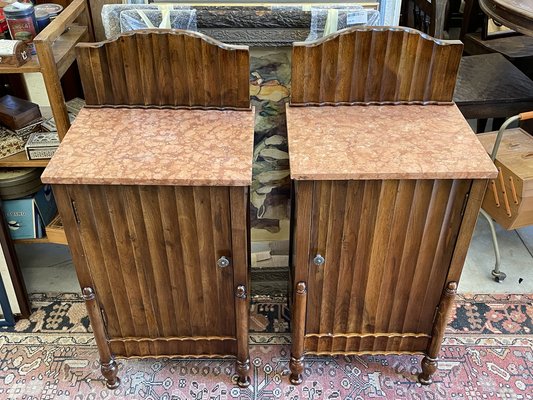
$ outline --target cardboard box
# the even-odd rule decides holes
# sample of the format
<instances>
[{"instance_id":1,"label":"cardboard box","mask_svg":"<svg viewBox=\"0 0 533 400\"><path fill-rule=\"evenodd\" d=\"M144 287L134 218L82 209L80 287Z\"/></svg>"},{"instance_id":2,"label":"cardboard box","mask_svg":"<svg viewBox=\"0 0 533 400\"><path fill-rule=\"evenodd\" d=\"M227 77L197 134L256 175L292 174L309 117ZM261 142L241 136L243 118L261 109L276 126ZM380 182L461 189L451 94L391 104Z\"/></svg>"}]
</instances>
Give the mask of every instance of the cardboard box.
<instances>
[{"instance_id":1,"label":"cardboard box","mask_svg":"<svg viewBox=\"0 0 533 400\"><path fill-rule=\"evenodd\" d=\"M41 238L46 236L45 226L50 223L57 213L57 208L50 185L44 185L43 188L33 195L24 198L12 200L6 200L2 202L2 206L5 218L7 222L12 239L26 239Z\"/></svg>"},{"instance_id":2,"label":"cardboard box","mask_svg":"<svg viewBox=\"0 0 533 400\"><path fill-rule=\"evenodd\" d=\"M54 243L59 244L68 245L67 239L65 233L61 218L58 214L46 227L46 232L47 238L50 243Z\"/></svg>"}]
</instances>

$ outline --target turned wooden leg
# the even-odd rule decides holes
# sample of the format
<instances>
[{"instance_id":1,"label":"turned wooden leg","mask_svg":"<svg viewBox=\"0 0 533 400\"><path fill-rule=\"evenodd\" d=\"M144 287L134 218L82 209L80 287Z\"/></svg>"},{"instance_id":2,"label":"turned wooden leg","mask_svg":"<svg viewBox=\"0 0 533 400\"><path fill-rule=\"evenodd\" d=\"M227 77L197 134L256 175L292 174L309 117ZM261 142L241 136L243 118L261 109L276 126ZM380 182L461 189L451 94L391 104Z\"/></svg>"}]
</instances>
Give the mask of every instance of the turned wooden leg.
<instances>
[{"instance_id":1,"label":"turned wooden leg","mask_svg":"<svg viewBox=\"0 0 533 400\"><path fill-rule=\"evenodd\" d=\"M109 347L103 319L93 289L89 287L85 287L82 291L88 313L95 338L98 348L102 375L105 377L106 385L109 389L114 389L118 387L120 383L120 380L117 376L118 368L113 356L112 355Z\"/></svg>"},{"instance_id":2,"label":"turned wooden leg","mask_svg":"<svg viewBox=\"0 0 533 400\"><path fill-rule=\"evenodd\" d=\"M107 388L112 389L116 389L120 384L120 380L117 376L118 368L117 364L113 358L112 358L110 362L106 363L101 361L101 372L105 379Z\"/></svg>"},{"instance_id":3,"label":"turned wooden leg","mask_svg":"<svg viewBox=\"0 0 533 400\"><path fill-rule=\"evenodd\" d=\"M436 372L437 368L437 359L430 357L426 355L423 359L421 363L422 371L418 377L419 382L424 385L428 385L432 383L432 375Z\"/></svg>"},{"instance_id":4,"label":"turned wooden leg","mask_svg":"<svg viewBox=\"0 0 533 400\"><path fill-rule=\"evenodd\" d=\"M426 355L421 362L422 370L418 377L419 382L424 385L428 385L432 383L432 376L436 371L438 366L437 359L441 346L444 334L448 321L450 312L453 305L457 289L457 282L449 282L442 294L438 307L433 327L431 339L426 352Z\"/></svg>"},{"instance_id":5,"label":"turned wooden leg","mask_svg":"<svg viewBox=\"0 0 533 400\"><path fill-rule=\"evenodd\" d=\"M305 282L298 282L296 285L291 319L292 321L292 337L291 356L289 365L291 373L290 376L290 382L294 385L298 385L302 383L302 375L304 367L304 347L305 325L305 320L307 297L307 291Z\"/></svg>"},{"instance_id":6,"label":"turned wooden leg","mask_svg":"<svg viewBox=\"0 0 533 400\"><path fill-rule=\"evenodd\" d=\"M248 340L249 330L249 303L245 285L239 285L236 289L236 307L237 329L236 335L237 337L237 352L236 371L238 375L237 384L241 387L248 387L250 384L249 369L250 371L249 348Z\"/></svg>"}]
</instances>

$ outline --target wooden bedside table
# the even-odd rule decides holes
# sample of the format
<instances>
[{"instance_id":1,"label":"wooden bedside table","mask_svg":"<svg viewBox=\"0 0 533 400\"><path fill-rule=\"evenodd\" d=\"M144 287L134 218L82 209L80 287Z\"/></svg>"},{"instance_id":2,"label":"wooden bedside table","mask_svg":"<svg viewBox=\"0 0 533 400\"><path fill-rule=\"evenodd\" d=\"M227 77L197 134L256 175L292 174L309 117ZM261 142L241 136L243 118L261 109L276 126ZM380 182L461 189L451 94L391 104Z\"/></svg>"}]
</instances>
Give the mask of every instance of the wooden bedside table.
<instances>
[{"instance_id":1,"label":"wooden bedside table","mask_svg":"<svg viewBox=\"0 0 533 400\"><path fill-rule=\"evenodd\" d=\"M88 108L83 108L42 176L42 180L52 185L89 313L107 386L114 389L119 383L114 357L159 357L188 356L235 357L239 386L248 386L249 250L248 203L252 173L254 110L250 108L248 90L249 59L247 47L225 45L199 34L183 31L145 31L126 34L107 42L80 45L77 50ZM166 85L172 76L180 77L175 88ZM187 49L187 60L177 56L177 48ZM142 60L135 62L141 53L136 50L142 43ZM228 84L218 84L214 76Z\"/></svg>"},{"instance_id":2,"label":"wooden bedside table","mask_svg":"<svg viewBox=\"0 0 533 400\"><path fill-rule=\"evenodd\" d=\"M425 384L431 383L447 320L488 179L497 176L495 167L456 106L450 103L456 69L443 70L439 63L455 59L457 54L445 54L447 44L408 29L356 28L313 43L296 44L293 50L293 101L287 109L289 155L294 191L292 258L292 327L291 382L296 385L303 381L304 355L424 353L419 381ZM433 50L420 62L420 52L409 53L426 46ZM390 57L379 64L377 58L386 48ZM362 54L341 51L355 44ZM406 68L395 74L399 66L389 60L399 60ZM439 71L440 84L433 71ZM424 77L424 82L415 81L418 76Z\"/></svg>"},{"instance_id":3,"label":"wooden bedside table","mask_svg":"<svg viewBox=\"0 0 533 400\"><path fill-rule=\"evenodd\" d=\"M99 349L105 376L110 387L115 385L116 366L111 355L133 357L188 355L236 356L241 382L246 382L248 363L248 189L250 184L253 143L253 111L102 109L82 109L41 179L52 185L69 243Z\"/></svg>"}]
</instances>

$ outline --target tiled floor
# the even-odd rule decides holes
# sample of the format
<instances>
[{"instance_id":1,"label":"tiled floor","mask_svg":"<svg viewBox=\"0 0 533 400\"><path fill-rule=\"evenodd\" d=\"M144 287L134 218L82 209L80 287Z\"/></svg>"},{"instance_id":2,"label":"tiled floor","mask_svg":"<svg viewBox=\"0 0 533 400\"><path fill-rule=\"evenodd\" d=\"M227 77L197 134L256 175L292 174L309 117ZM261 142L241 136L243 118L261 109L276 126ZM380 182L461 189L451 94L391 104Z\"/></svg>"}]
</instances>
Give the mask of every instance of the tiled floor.
<instances>
[{"instance_id":1,"label":"tiled floor","mask_svg":"<svg viewBox=\"0 0 533 400\"><path fill-rule=\"evenodd\" d=\"M25 245L16 245L16 250L19 262L27 288L28 293L37 292L78 292L80 289L71 257L70 252L67 246L50 244L27 244Z\"/></svg>"},{"instance_id":2,"label":"tiled floor","mask_svg":"<svg viewBox=\"0 0 533 400\"><path fill-rule=\"evenodd\" d=\"M491 278L491 272L494 267L495 259L492 240L488 223L484 218L480 217L470 246L459 287L459 292L476 293L533 293L533 226L514 231L506 231L497 224L496 227L501 255L501 269L507 276L503 282L497 283Z\"/></svg>"},{"instance_id":3,"label":"tiled floor","mask_svg":"<svg viewBox=\"0 0 533 400\"><path fill-rule=\"evenodd\" d=\"M491 277L491 272L494 266L494 255L488 223L484 219L480 218L470 247L458 291L472 293L533 293L533 227L524 228L519 231L506 231L497 226L498 237L502 256L502 270L507 274L507 278L501 283L496 283ZM32 245L17 245L17 251L25 280L29 292L74 292L79 290L68 247L59 245L34 244Z\"/></svg>"}]
</instances>

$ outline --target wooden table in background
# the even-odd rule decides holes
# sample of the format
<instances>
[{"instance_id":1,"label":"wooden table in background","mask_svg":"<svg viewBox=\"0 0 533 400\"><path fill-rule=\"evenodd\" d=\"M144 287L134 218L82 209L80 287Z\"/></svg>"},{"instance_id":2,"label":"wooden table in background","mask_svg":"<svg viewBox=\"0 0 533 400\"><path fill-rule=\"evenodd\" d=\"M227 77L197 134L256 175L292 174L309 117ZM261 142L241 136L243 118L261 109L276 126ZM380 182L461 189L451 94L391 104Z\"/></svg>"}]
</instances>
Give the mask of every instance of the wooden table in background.
<instances>
[{"instance_id":1,"label":"wooden table in background","mask_svg":"<svg viewBox=\"0 0 533 400\"><path fill-rule=\"evenodd\" d=\"M533 0L479 0L481 9L488 15L497 21L510 28L529 36L533 36Z\"/></svg>"}]
</instances>

